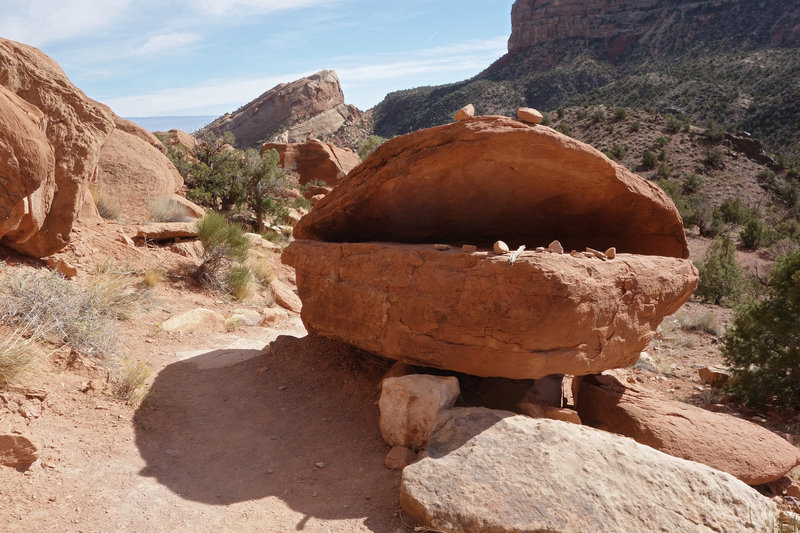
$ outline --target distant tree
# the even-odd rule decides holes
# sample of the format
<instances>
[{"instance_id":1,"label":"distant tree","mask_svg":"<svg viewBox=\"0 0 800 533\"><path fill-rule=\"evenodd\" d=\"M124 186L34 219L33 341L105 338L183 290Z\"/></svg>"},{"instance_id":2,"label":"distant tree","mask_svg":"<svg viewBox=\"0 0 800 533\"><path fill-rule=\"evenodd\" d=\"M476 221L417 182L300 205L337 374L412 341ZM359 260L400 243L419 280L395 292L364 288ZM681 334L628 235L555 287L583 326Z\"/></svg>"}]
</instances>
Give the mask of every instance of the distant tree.
<instances>
[{"instance_id":1,"label":"distant tree","mask_svg":"<svg viewBox=\"0 0 800 533\"><path fill-rule=\"evenodd\" d=\"M702 260L696 264L699 272L700 280L695 295L704 301L716 304L729 304L738 301L742 291L743 281L740 267L736 259L736 249L730 237L724 235L717 238L711 243Z\"/></svg>"},{"instance_id":2,"label":"distant tree","mask_svg":"<svg viewBox=\"0 0 800 533\"><path fill-rule=\"evenodd\" d=\"M657 166L658 160L656 154L648 150L643 153L642 158L641 167L645 170L651 170Z\"/></svg>"},{"instance_id":3,"label":"distant tree","mask_svg":"<svg viewBox=\"0 0 800 533\"><path fill-rule=\"evenodd\" d=\"M276 149L270 149L259 155L255 149L248 149L245 153L244 159L245 175L245 194L247 206L255 213L257 231L262 230L265 213L282 214L285 210L284 200L278 196L279 191L289 185L290 181L287 172L280 165L280 157Z\"/></svg>"}]
</instances>

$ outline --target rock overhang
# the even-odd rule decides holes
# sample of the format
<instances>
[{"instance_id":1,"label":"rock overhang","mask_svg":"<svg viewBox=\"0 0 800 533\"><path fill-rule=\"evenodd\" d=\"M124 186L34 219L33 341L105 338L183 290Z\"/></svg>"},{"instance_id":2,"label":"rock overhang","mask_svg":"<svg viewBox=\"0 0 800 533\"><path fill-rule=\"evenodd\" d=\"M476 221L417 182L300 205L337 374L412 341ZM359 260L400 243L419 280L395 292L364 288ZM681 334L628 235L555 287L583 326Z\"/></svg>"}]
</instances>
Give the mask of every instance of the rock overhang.
<instances>
[{"instance_id":1,"label":"rock overhang","mask_svg":"<svg viewBox=\"0 0 800 533\"><path fill-rule=\"evenodd\" d=\"M513 247L559 239L567 250L589 247L602 250L614 246L620 252L688 258L688 248L678 211L664 192L587 145L544 126L533 126L514 119L489 116L423 130L387 141L348 175L346 179L295 226L294 237L332 242L371 242L480 244L502 239Z\"/></svg>"},{"instance_id":2,"label":"rock overhang","mask_svg":"<svg viewBox=\"0 0 800 533\"><path fill-rule=\"evenodd\" d=\"M484 376L536 379L551 374L585 375L632 364L653 336L663 317L676 311L697 287L697 271L688 258L688 249L678 210L660 189L586 145L543 126L533 126L507 117L481 117L404 135L384 143L295 226L295 241L285 250L282 261L296 268L298 293L303 303L301 317L309 331L344 341L382 355L411 363ZM534 252L556 238L568 249L617 247L618 256L609 262L592 256ZM487 251L496 239L529 247L513 264L504 256ZM459 244L478 244L477 252L461 251Z\"/></svg>"}]
</instances>

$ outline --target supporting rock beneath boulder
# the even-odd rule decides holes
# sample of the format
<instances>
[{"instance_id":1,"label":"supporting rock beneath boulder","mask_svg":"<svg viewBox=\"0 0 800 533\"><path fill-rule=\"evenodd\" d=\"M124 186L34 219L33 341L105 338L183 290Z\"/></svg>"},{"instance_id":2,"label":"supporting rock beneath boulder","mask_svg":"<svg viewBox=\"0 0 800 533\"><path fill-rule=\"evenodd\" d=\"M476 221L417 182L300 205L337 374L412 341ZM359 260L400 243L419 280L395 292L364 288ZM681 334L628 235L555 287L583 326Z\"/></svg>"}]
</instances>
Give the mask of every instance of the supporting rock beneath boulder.
<instances>
[{"instance_id":1,"label":"supporting rock beneath boulder","mask_svg":"<svg viewBox=\"0 0 800 533\"><path fill-rule=\"evenodd\" d=\"M701 532L736 531L768 531L775 526L778 511L772 502L732 476L700 464L672 457L629 439L582 426L546 419L536 419L480 408L453 409L441 413L425 457L403 470L400 501L404 510L420 523L440 531L453 532L491 531L496 532L542 531L553 532L595 531L686 531Z\"/></svg>"}]
</instances>

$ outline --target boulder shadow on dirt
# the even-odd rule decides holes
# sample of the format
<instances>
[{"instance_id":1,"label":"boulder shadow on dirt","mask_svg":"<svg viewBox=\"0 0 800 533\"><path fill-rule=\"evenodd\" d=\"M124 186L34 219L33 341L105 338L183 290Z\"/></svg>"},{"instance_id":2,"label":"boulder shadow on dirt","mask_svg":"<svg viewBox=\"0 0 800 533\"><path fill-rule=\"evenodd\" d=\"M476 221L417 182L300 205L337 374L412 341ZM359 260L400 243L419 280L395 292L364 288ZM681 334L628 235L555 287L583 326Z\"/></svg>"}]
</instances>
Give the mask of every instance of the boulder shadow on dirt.
<instances>
[{"instance_id":1,"label":"boulder shadow on dirt","mask_svg":"<svg viewBox=\"0 0 800 533\"><path fill-rule=\"evenodd\" d=\"M308 518L335 519L365 518L364 524L374 530L392 530L403 525L398 516L399 472L387 470L383 464L388 447L382 441L379 429L376 385L390 362L337 342L311 335L303 338L281 336L256 357L230 359L229 366L221 366L219 350L168 365L155 378L150 398L135 412L136 443L147 465L139 474L152 477L185 499L219 506L276 496L294 510L306 516L295 527L301 529Z\"/></svg>"}]
</instances>

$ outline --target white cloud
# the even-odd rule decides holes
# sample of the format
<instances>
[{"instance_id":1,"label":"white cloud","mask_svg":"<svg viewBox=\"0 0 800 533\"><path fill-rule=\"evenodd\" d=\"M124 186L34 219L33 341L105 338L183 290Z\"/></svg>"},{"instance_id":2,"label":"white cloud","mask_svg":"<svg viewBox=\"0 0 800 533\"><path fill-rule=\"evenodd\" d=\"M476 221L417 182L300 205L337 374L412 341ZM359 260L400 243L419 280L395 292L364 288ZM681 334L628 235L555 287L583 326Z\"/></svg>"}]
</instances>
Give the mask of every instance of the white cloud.
<instances>
[{"instance_id":1,"label":"white cloud","mask_svg":"<svg viewBox=\"0 0 800 533\"><path fill-rule=\"evenodd\" d=\"M128 0L1 0L0 4L0 33L3 37L39 47L47 43L82 37L107 28L121 19L132 2Z\"/></svg>"},{"instance_id":2,"label":"white cloud","mask_svg":"<svg viewBox=\"0 0 800 533\"><path fill-rule=\"evenodd\" d=\"M228 15L262 13L310 7L319 5L324 6L329 6L332 2L329 0L189 0L188 5L191 9L198 9L203 13L211 15Z\"/></svg>"},{"instance_id":3,"label":"white cloud","mask_svg":"<svg viewBox=\"0 0 800 533\"><path fill-rule=\"evenodd\" d=\"M213 80L195 86L170 88L145 94L106 99L102 101L113 109L119 116L151 116L221 114L239 107L280 83L301 78L313 72L294 73L264 78Z\"/></svg>"},{"instance_id":4,"label":"white cloud","mask_svg":"<svg viewBox=\"0 0 800 533\"><path fill-rule=\"evenodd\" d=\"M152 36L143 44L132 51L132 55L144 55L157 54L161 55L178 53L188 46L200 40L201 36L195 33L179 32L173 32L171 33L161 34Z\"/></svg>"}]
</instances>

